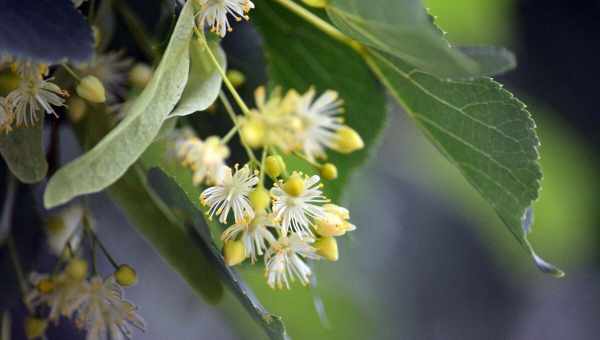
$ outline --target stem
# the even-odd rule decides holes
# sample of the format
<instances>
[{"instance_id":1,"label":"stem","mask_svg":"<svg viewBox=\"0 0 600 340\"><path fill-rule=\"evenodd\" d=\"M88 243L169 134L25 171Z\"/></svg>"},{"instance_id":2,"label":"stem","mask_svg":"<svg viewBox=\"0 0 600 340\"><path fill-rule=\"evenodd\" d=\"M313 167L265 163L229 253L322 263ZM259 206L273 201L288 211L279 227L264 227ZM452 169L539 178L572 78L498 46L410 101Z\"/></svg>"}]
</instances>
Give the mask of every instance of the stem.
<instances>
[{"instance_id":1,"label":"stem","mask_svg":"<svg viewBox=\"0 0 600 340\"><path fill-rule=\"evenodd\" d=\"M230 140L236 133L238 130L238 126L236 125L222 138L222 142L223 144L227 144Z\"/></svg>"},{"instance_id":2,"label":"stem","mask_svg":"<svg viewBox=\"0 0 600 340\"><path fill-rule=\"evenodd\" d=\"M78 81L81 81L81 79L74 70L69 67L65 62L63 65L62 63L63 68L74 78Z\"/></svg>"},{"instance_id":3,"label":"stem","mask_svg":"<svg viewBox=\"0 0 600 340\"><path fill-rule=\"evenodd\" d=\"M318 169L319 169L323 166L322 165L313 160L311 160L304 155L298 152L294 152L294 155L299 158L305 161L314 167Z\"/></svg>"},{"instance_id":4,"label":"stem","mask_svg":"<svg viewBox=\"0 0 600 340\"><path fill-rule=\"evenodd\" d=\"M17 252L13 237L9 235L7 240L7 244L11 261L15 269L19 286L22 296L26 296L27 286L22 267L19 260L18 252Z\"/></svg>"},{"instance_id":5,"label":"stem","mask_svg":"<svg viewBox=\"0 0 600 340\"><path fill-rule=\"evenodd\" d=\"M95 245L97 244L110 263L116 268L118 268L118 264L110 254L98 237L91 226L89 217L86 216L84 219L84 225L88 234L91 238L92 242L92 250L94 261L94 272L96 272L95 256L94 251L95 253Z\"/></svg>"},{"instance_id":6,"label":"stem","mask_svg":"<svg viewBox=\"0 0 600 340\"><path fill-rule=\"evenodd\" d=\"M229 80L224 69L221 66L216 57L210 48L206 39L200 30L195 25L194 29L196 33L198 41L203 44L207 51L211 60L215 66L222 77L225 84L229 91L233 95L234 99L245 115L249 114L250 110L249 109L233 85Z\"/></svg>"},{"instance_id":7,"label":"stem","mask_svg":"<svg viewBox=\"0 0 600 340\"><path fill-rule=\"evenodd\" d=\"M367 52L363 45L349 37L327 22L300 5L290 0L273 0L275 1L313 25L331 37L349 46L355 50L361 55Z\"/></svg>"},{"instance_id":8,"label":"stem","mask_svg":"<svg viewBox=\"0 0 600 340\"><path fill-rule=\"evenodd\" d=\"M225 94L221 91L219 95L220 100L221 100L226 111L230 117L239 134L240 128L239 123L235 113L230 103ZM259 165L259 163L255 156L253 152L244 142L240 137L241 143L245 150L248 155L249 159Z\"/></svg>"},{"instance_id":9,"label":"stem","mask_svg":"<svg viewBox=\"0 0 600 340\"><path fill-rule=\"evenodd\" d=\"M7 189L2 209L2 217L0 221L0 246L10 233L10 226L12 221L13 211L17 188L18 184L16 178L8 170L8 173L6 181Z\"/></svg>"},{"instance_id":10,"label":"stem","mask_svg":"<svg viewBox=\"0 0 600 340\"><path fill-rule=\"evenodd\" d=\"M268 149L265 145L265 147L263 147L261 160L260 167L260 180L259 185L262 186L263 186L265 174L265 161L268 153Z\"/></svg>"}]
</instances>

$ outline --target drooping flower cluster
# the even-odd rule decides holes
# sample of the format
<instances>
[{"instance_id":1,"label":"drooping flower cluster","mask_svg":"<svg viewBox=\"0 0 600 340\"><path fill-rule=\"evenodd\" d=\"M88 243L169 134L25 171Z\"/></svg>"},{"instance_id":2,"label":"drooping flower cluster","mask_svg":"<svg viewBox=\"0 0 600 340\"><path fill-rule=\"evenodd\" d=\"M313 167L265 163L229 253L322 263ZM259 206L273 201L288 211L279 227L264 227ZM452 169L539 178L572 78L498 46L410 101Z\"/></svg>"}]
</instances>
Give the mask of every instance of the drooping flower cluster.
<instances>
[{"instance_id":1,"label":"drooping flower cluster","mask_svg":"<svg viewBox=\"0 0 600 340\"><path fill-rule=\"evenodd\" d=\"M212 137L203 142L189 131L181 132L176 139L175 148L180 163L194 172L194 184L206 184L210 186L200 194L200 204L205 208L209 219L215 218L226 227L222 235L224 260L229 265L236 265L249 258L251 263L256 263L260 257L264 257L266 283L273 288L290 288L292 282L297 280L304 285L308 284L312 271L306 261L324 259L335 261L339 258L336 238L356 228L349 221L349 210L331 203L325 196L320 176L294 171L288 174L286 163L279 153L298 155L321 173L326 166L318 163L317 159L325 158L327 148L346 153L362 148L363 144L359 134L344 124L341 116L343 103L335 91L328 91L317 98L314 88L302 95L292 90L283 95L279 89L268 97L263 87L256 90L256 109L236 120L242 143L253 148L263 148L263 158L259 162L248 148L250 161L243 166L235 165L232 169L224 164L229 153L220 138ZM207 146L210 139L214 140L212 146ZM334 169L337 176L337 170L333 164L327 163ZM327 179L336 178L326 174Z\"/></svg>"},{"instance_id":2,"label":"drooping flower cluster","mask_svg":"<svg viewBox=\"0 0 600 340\"><path fill-rule=\"evenodd\" d=\"M87 262L80 259L74 258L66 266L63 271L53 275L32 273L30 280L33 287L25 297L26 304L33 310L40 310L40 307L46 306L50 309L45 319L34 318L44 325L45 320L57 322L63 317L74 320L77 327L84 329L87 333L86 339L91 340L116 339L122 340L131 338L133 328L145 331L145 321L137 314L137 307L124 298L122 285L117 283L119 271L105 279L97 275L87 278ZM45 326L40 329L27 330L38 333L36 337L43 335Z\"/></svg>"}]
</instances>

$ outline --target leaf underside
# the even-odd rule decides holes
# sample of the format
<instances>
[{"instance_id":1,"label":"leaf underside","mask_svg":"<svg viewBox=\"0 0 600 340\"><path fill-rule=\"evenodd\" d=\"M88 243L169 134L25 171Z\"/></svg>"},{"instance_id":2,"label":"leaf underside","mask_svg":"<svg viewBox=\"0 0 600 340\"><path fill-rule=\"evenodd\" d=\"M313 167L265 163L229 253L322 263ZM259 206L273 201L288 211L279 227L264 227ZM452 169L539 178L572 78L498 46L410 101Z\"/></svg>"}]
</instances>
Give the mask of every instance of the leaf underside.
<instances>
[{"instance_id":1,"label":"leaf underside","mask_svg":"<svg viewBox=\"0 0 600 340\"><path fill-rule=\"evenodd\" d=\"M539 140L535 131L535 124L525 105L498 83L489 78L466 81L442 80L419 70L396 58L372 50L372 67L392 93L431 141L461 172L467 180L491 205L508 228L522 245L529 251L536 265L543 271L556 276L563 276L562 272L536 255L527 238L530 221L531 205L538 197L542 177L538 152Z\"/></svg>"}]
</instances>

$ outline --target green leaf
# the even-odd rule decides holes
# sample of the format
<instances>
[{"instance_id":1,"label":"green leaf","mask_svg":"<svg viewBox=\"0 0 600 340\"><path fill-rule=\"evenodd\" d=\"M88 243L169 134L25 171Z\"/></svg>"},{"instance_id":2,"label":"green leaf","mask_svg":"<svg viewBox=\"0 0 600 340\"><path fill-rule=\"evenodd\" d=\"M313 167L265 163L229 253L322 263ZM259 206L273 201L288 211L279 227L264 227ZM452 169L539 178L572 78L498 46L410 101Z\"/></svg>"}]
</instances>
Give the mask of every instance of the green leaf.
<instances>
[{"instance_id":1,"label":"green leaf","mask_svg":"<svg viewBox=\"0 0 600 340\"><path fill-rule=\"evenodd\" d=\"M189 79L180 101L175 110L170 116L183 116L207 109L218 97L222 82L222 77L212 62L204 46L196 39L192 39L190 43L191 66ZM209 42L211 49L218 60L222 68L226 69L226 56L224 52L217 41L213 42Z\"/></svg>"},{"instance_id":2,"label":"green leaf","mask_svg":"<svg viewBox=\"0 0 600 340\"><path fill-rule=\"evenodd\" d=\"M263 38L271 85L278 85L303 91L314 85L319 92L329 89L338 91L345 104L345 122L360 133L366 145L365 149L348 155L341 155L334 152L329 152L329 161L338 166L339 178L333 181L326 181L325 190L330 199L338 199L353 172L367 160L369 153L376 144L386 120L386 113L384 92L362 59L350 48L330 38L300 18L270 1L260 0L255 2L260 10L253 14L253 22L257 27Z\"/></svg>"},{"instance_id":3,"label":"green leaf","mask_svg":"<svg viewBox=\"0 0 600 340\"><path fill-rule=\"evenodd\" d=\"M346 34L368 46L390 54L401 59L419 69L441 77L458 77L462 78L483 75L489 75L489 68L485 65L479 65L477 61L458 49L452 48L438 28L433 24L432 19L423 6L421 0L379 0L376 5L369 1L359 0L331 0L326 8L329 16L335 25Z\"/></svg>"},{"instance_id":4,"label":"green leaf","mask_svg":"<svg viewBox=\"0 0 600 340\"><path fill-rule=\"evenodd\" d=\"M213 240L218 239L222 226L215 221L209 221L206 216L198 207L201 188L193 184L191 171L180 164L174 157L173 153L168 151L174 147L167 138L154 143L144 154L141 159L142 163L147 168L158 167L179 189L187 202L182 208L190 215L194 217L196 222L195 227L202 240L210 252L224 281L247 311L265 331L272 340L287 340L288 338L283 321L279 316L269 313L262 305L251 290L240 278L235 270L226 265L219 249ZM208 228L219 233L214 239L210 234Z\"/></svg>"},{"instance_id":5,"label":"green leaf","mask_svg":"<svg viewBox=\"0 0 600 340\"><path fill-rule=\"evenodd\" d=\"M169 210L162 207L159 200L145 182L145 176L132 167L114 184L107 189L110 196L124 212L132 224L157 251L165 261L176 270L194 290L208 302L215 304L219 302L223 294L223 287L215 269L214 264L210 262L205 250L194 240L194 236L184 228L183 223L176 218Z\"/></svg>"},{"instance_id":6,"label":"green leaf","mask_svg":"<svg viewBox=\"0 0 600 340\"><path fill-rule=\"evenodd\" d=\"M524 104L490 78L467 81L442 80L419 70L396 58L371 51L370 65L387 87L433 143L461 172L472 186L488 201L515 237L531 254L536 265L543 271L561 277L563 272L537 256L527 239L532 219L531 205L538 197L542 177L538 152L539 141L535 129L535 124Z\"/></svg>"},{"instance_id":7,"label":"green leaf","mask_svg":"<svg viewBox=\"0 0 600 340\"><path fill-rule=\"evenodd\" d=\"M189 49L194 23L193 5L191 1L186 3L181 13L163 57L150 83L128 109L124 119L90 151L62 168L50 179L44 195L44 203L47 208L53 207L66 202L79 195L96 192L103 190L122 176L152 142L159 131L164 120L173 109L181 96L188 78L189 68Z\"/></svg>"},{"instance_id":8,"label":"green leaf","mask_svg":"<svg viewBox=\"0 0 600 340\"><path fill-rule=\"evenodd\" d=\"M41 119L35 126L29 127L20 127L6 134L0 133L0 153L6 162L9 169L21 182L28 183L33 183L38 182L45 178L48 168L43 146L43 122Z\"/></svg>"}]
</instances>

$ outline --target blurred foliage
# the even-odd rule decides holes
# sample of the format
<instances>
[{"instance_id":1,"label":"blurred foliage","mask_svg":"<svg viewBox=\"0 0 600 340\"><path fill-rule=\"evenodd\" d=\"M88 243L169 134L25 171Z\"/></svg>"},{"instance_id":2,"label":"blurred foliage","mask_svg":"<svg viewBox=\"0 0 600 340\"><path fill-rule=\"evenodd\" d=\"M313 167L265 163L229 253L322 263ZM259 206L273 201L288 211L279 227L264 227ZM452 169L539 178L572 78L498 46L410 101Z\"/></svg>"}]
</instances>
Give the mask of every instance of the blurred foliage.
<instances>
[{"instance_id":1,"label":"blurred foliage","mask_svg":"<svg viewBox=\"0 0 600 340\"><path fill-rule=\"evenodd\" d=\"M451 1L445 0L424 0L425 5L436 18L437 23L447 32L448 38L452 43L465 44L470 44L493 43L501 45L507 44L510 45L513 25L512 16L512 11L515 1L513 0L455 0Z\"/></svg>"}]
</instances>

